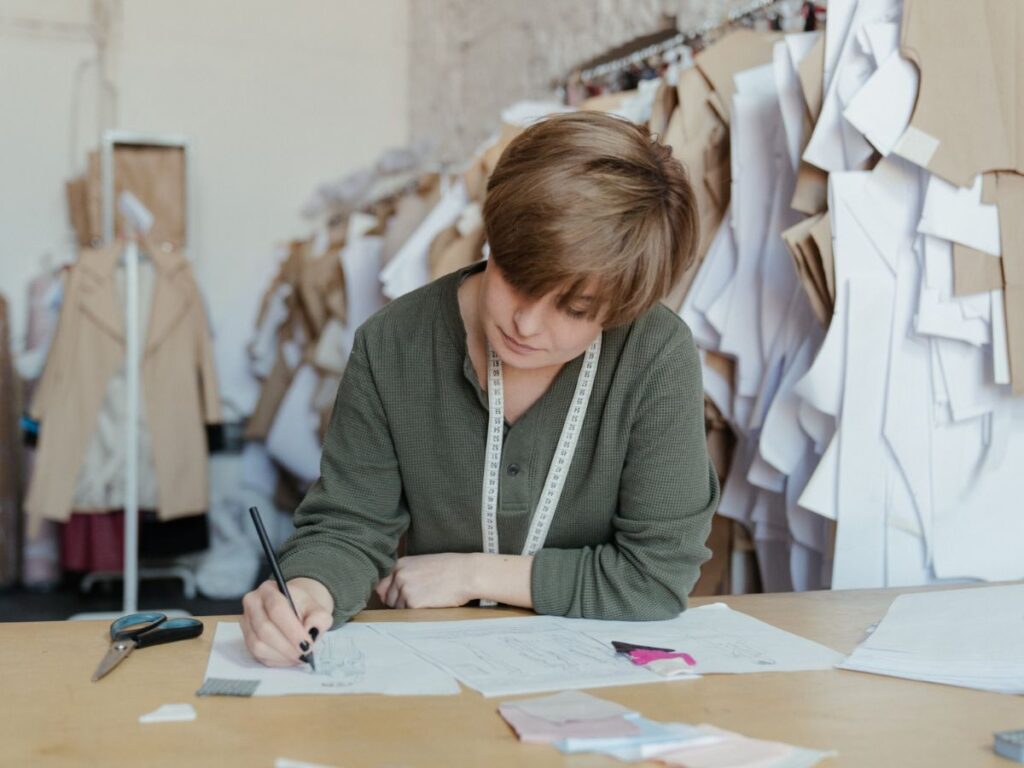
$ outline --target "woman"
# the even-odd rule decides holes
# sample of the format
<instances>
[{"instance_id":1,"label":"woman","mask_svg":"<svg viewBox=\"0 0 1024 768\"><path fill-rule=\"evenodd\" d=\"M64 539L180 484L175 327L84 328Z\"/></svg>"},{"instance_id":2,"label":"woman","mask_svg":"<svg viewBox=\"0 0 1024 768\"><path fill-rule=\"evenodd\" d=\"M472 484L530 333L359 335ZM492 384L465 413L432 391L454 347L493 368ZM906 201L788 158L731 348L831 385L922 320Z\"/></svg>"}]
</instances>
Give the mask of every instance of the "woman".
<instances>
[{"instance_id":1,"label":"woman","mask_svg":"<svg viewBox=\"0 0 1024 768\"><path fill-rule=\"evenodd\" d=\"M696 203L684 170L642 127L600 113L574 113L550 118L527 129L508 146L488 183L483 219L492 257L392 302L359 328L336 403L322 455L321 475L295 513L296 531L281 549L280 563L299 614L297 619L272 581L245 596L242 626L248 648L257 659L273 667L296 664L317 636L363 609L372 590L391 607L442 607L493 601L560 616L646 620L677 616L709 553L704 545L720 490L705 445L701 367L689 329L659 302L692 261L698 236ZM408 556L396 558L396 547L405 532Z\"/></svg>"}]
</instances>

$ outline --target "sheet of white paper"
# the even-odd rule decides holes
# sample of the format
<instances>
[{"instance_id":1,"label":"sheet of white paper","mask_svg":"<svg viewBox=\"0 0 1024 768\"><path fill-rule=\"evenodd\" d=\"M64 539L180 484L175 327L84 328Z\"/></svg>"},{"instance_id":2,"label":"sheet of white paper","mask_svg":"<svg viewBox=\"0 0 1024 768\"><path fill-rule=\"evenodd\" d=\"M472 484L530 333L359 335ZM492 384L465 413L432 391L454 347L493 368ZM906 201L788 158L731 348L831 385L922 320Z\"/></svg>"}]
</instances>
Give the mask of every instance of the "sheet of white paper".
<instances>
[{"instance_id":1,"label":"sheet of white paper","mask_svg":"<svg viewBox=\"0 0 1024 768\"><path fill-rule=\"evenodd\" d=\"M314 763L282 757L275 758L274 768L334 768L325 764Z\"/></svg>"},{"instance_id":2,"label":"sheet of white paper","mask_svg":"<svg viewBox=\"0 0 1024 768\"><path fill-rule=\"evenodd\" d=\"M841 54L845 46L847 37L850 33L855 11L857 4L857 0L833 0L829 3L828 12L828 23L824 31L825 39L825 44L823 68L823 91L827 92L829 88Z\"/></svg>"},{"instance_id":3,"label":"sheet of white paper","mask_svg":"<svg viewBox=\"0 0 1024 768\"><path fill-rule=\"evenodd\" d=\"M809 435L814 442L816 454L823 454L835 433L837 423L835 417L821 412L803 400L799 406L798 417L801 428Z\"/></svg>"},{"instance_id":4,"label":"sheet of white paper","mask_svg":"<svg viewBox=\"0 0 1024 768\"><path fill-rule=\"evenodd\" d=\"M758 490L746 479L756 451L756 442L744 434L738 434L730 471L723 487L718 509L718 514L748 525Z\"/></svg>"},{"instance_id":5,"label":"sheet of white paper","mask_svg":"<svg viewBox=\"0 0 1024 768\"><path fill-rule=\"evenodd\" d=\"M790 560L791 577L796 591L827 588L831 585L829 581L822 581L824 558L832 559L829 519L800 505L799 499L807 485L818 458L812 447L808 446L805 456L795 472L787 480L785 495L785 508L790 533L792 537Z\"/></svg>"},{"instance_id":6,"label":"sheet of white paper","mask_svg":"<svg viewBox=\"0 0 1024 768\"><path fill-rule=\"evenodd\" d=\"M464 182L460 177L448 193L444 194L434 208L380 273L384 295L392 299L427 284L430 279L428 259L429 247L439 233L456 222L468 202L468 197Z\"/></svg>"},{"instance_id":7,"label":"sheet of white paper","mask_svg":"<svg viewBox=\"0 0 1024 768\"><path fill-rule=\"evenodd\" d=\"M807 403L823 413L838 416L842 405L847 354L846 349L847 323L845 282L854 275L881 276L887 268L894 277L897 252L901 241L906 238L910 219L916 225L916 196L918 173L914 167L897 158L885 158L870 172L833 173L829 179L829 205L833 230L835 262L836 306L825 340L809 371L796 386L796 391Z\"/></svg>"},{"instance_id":8,"label":"sheet of white paper","mask_svg":"<svg viewBox=\"0 0 1024 768\"><path fill-rule=\"evenodd\" d=\"M788 672L829 669L842 661L843 655L818 643L785 631L728 607L722 602L687 610L675 619L651 622L632 622L576 620L579 630L604 643L616 641L667 648L690 654L696 662L695 670L701 674L729 673Z\"/></svg>"},{"instance_id":9,"label":"sheet of white paper","mask_svg":"<svg viewBox=\"0 0 1024 768\"><path fill-rule=\"evenodd\" d=\"M380 263L383 246L383 238L378 236L359 236L349 240L338 256L345 276L346 322L342 336L340 353L346 361L351 351L356 330L375 312L385 303L379 278Z\"/></svg>"},{"instance_id":10,"label":"sheet of white paper","mask_svg":"<svg viewBox=\"0 0 1024 768\"><path fill-rule=\"evenodd\" d=\"M925 276L920 285L914 329L918 335L942 337L961 340L978 346L990 343L991 339L990 323L980 318L968 318L963 310L962 304L963 300L953 295L953 266L952 243L929 235L923 235L923 248Z\"/></svg>"},{"instance_id":11,"label":"sheet of white paper","mask_svg":"<svg viewBox=\"0 0 1024 768\"><path fill-rule=\"evenodd\" d=\"M807 331L817 326L808 298L800 283L791 257L782 238L776 234L797 223L802 216L790 208L795 177L781 157L782 147L777 147L774 178L773 203L768 232L758 260L760 320L759 328L762 348L765 352L764 369L760 398L752 428L759 428L765 411L776 395L777 377L769 382L767 371L783 372L788 365L787 357L792 354Z\"/></svg>"},{"instance_id":12,"label":"sheet of white paper","mask_svg":"<svg viewBox=\"0 0 1024 768\"><path fill-rule=\"evenodd\" d=\"M349 623L321 637L315 648L317 671L313 672L307 667L283 668L265 667L251 656L245 646L240 627L237 623L220 622L217 626L205 677L235 680L256 680L260 682L255 695L378 693L392 695L452 695L460 693L460 689L455 679L386 634L377 631L374 625Z\"/></svg>"},{"instance_id":13,"label":"sheet of white paper","mask_svg":"<svg viewBox=\"0 0 1024 768\"><path fill-rule=\"evenodd\" d=\"M829 68L833 54L828 45L834 39L826 28L826 77L828 81L820 115L802 158L819 168L831 172L858 169L870 157L872 150L866 140L843 120L843 111L870 76L874 68L873 58L856 42L857 31L866 24L882 21L890 21L899 15L900 0L857 0L853 5L852 17L840 51L831 72Z\"/></svg>"},{"instance_id":14,"label":"sheet of white paper","mask_svg":"<svg viewBox=\"0 0 1024 768\"><path fill-rule=\"evenodd\" d=\"M773 48L773 68L783 124L785 130L788 155L791 168L797 169L804 138L804 119L806 106L798 74L791 51L794 46L802 50L803 41L810 39L812 45L817 33L813 32L787 36L787 39L778 41ZM790 37L800 38L799 42L789 42Z\"/></svg>"},{"instance_id":15,"label":"sheet of white paper","mask_svg":"<svg viewBox=\"0 0 1024 768\"><path fill-rule=\"evenodd\" d=\"M1024 466L1024 400L1008 396L1001 399L992 415L993 428L986 430L985 419L940 422L934 433L933 472L935 511L933 524L935 573L939 578L975 578L996 581L1024 578L1024 559L1021 555L1021 543L1024 539L1024 517L1021 513L1020 468ZM988 460L990 450L997 454L992 462Z\"/></svg>"},{"instance_id":16,"label":"sheet of white paper","mask_svg":"<svg viewBox=\"0 0 1024 768\"><path fill-rule=\"evenodd\" d=\"M993 411L1001 399L1009 395L1006 385L997 385L991 379L991 347L981 347L950 339L936 339L931 342L935 345L947 400L953 419L959 421L978 417Z\"/></svg>"},{"instance_id":17,"label":"sheet of white paper","mask_svg":"<svg viewBox=\"0 0 1024 768\"><path fill-rule=\"evenodd\" d=\"M377 625L381 630L456 677L464 684L489 697L562 690L664 682L668 680L632 663L622 655L616 654L610 643L605 645L585 635L576 620L539 616L531 617L450 622L397 622Z\"/></svg>"},{"instance_id":18,"label":"sheet of white paper","mask_svg":"<svg viewBox=\"0 0 1024 768\"><path fill-rule=\"evenodd\" d=\"M139 717L139 722L143 724L169 722L178 722L195 721L197 714L192 704L166 704L151 712L144 714Z\"/></svg>"},{"instance_id":19,"label":"sheet of white paper","mask_svg":"<svg viewBox=\"0 0 1024 768\"><path fill-rule=\"evenodd\" d=\"M882 432L888 357L888 342L891 326L895 281L883 275L873 278L862 276L851 278L848 284L849 304L847 351L847 371L839 449L838 519L832 587L837 589L885 587L886 472L890 461L882 443Z\"/></svg>"},{"instance_id":20,"label":"sheet of white paper","mask_svg":"<svg viewBox=\"0 0 1024 768\"><path fill-rule=\"evenodd\" d=\"M680 310L680 315L690 327L696 341L702 348L717 350L721 333L709 322L706 315L711 306L722 293L734 274L736 263L735 247L732 229L729 223L731 219L731 209L727 209L722 223L711 242L708 251Z\"/></svg>"},{"instance_id":21,"label":"sheet of white paper","mask_svg":"<svg viewBox=\"0 0 1024 768\"><path fill-rule=\"evenodd\" d=\"M806 372L817 351L823 337L820 327L809 326L803 339L792 358L780 384L778 393L772 402L764 421L759 439L759 452L766 462L785 475L791 475L796 469L806 449L806 443L812 439L800 426L798 415L801 401L793 388Z\"/></svg>"},{"instance_id":22,"label":"sheet of white paper","mask_svg":"<svg viewBox=\"0 0 1024 768\"><path fill-rule=\"evenodd\" d=\"M1011 383L1008 353L1008 346L1004 302L1004 293L1002 289L991 291L991 322L993 369L993 379L996 384L1007 385Z\"/></svg>"},{"instance_id":23,"label":"sheet of white paper","mask_svg":"<svg viewBox=\"0 0 1024 768\"><path fill-rule=\"evenodd\" d=\"M267 436L266 443L268 453L286 469L307 484L312 483L319 475L321 451L322 445L318 435L319 415L310 405L319 382L319 377L313 366L308 364L301 366L294 376L282 401Z\"/></svg>"},{"instance_id":24,"label":"sheet of white paper","mask_svg":"<svg viewBox=\"0 0 1024 768\"><path fill-rule=\"evenodd\" d=\"M788 48L793 66L798 69L806 57L818 42L823 33L820 31L813 31L811 32L795 33L785 35L784 40Z\"/></svg>"},{"instance_id":25,"label":"sheet of white paper","mask_svg":"<svg viewBox=\"0 0 1024 768\"><path fill-rule=\"evenodd\" d=\"M742 71L735 76L737 92L733 98L731 142L732 186L732 221L738 259L731 285L729 311L723 314L724 325L714 323L721 333L720 351L737 358L736 375L738 395L756 397L762 377L766 348L762 341L760 290L761 253L767 238L774 197L776 172L775 147L785 145L772 64Z\"/></svg>"},{"instance_id":26,"label":"sheet of white paper","mask_svg":"<svg viewBox=\"0 0 1024 768\"><path fill-rule=\"evenodd\" d=\"M871 53L875 61L876 65L880 65L889 58L894 51L898 48L899 42L900 26L898 22L877 22L864 25L861 29L862 38L867 44L866 50Z\"/></svg>"},{"instance_id":27,"label":"sheet of white paper","mask_svg":"<svg viewBox=\"0 0 1024 768\"><path fill-rule=\"evenodd\" d=\"M848 121L884 156L889 155L896 143L903 134L911 118L918 91L918 71L914 65L900 56L898 52L894 52L868 80L857 93L843 112L843 117Z\"/></svg>"},{"instance_id":28,"label":"sheet of white paper","mask_svg":"<svg viewBox=\"0 0 1024 768\"><path fill-rule=\"evenodd\" d=\"M1024 584L908 594L897 597L878 626L842 664L841 668L1009 693L1024 694L1024 623L1020 620L1024 611Z\"/></svg>"},{"instance_id":29,"label":"sheet of white paper","mask_svg":"<svg viewBox=\"0 0 1024 768\"><path fill-rule=\"evenodd\" d=\"M931 385L931 341L913 334L912 317L918 286L921 280L920 265L913 248L903 248L899 254L895 290L895 301L890 340L883 434L905 482L907 495L911 497L902 501L912 504L916 512L912 523L927 545L930 541L932 511L930 458L932 426L932 398L928 396ZM899 559L891 548L890 566L897 565ZM927 559L916 556L916 549L907 552L915 562ZM890 528L893 514L902 514L890 507ZM898 583L918 580L903 576ZM890 505L896 500L890 496ZM890 575L895 568L888 567Z\"/></svg>"},{"instance_id":30,"label":"sheet of white paper","mask_svg":"<svg viewBox=\"0 0 1024 768\"><path fill-rule=\"evenodd\" d=\"M838 457L839 439L840 430L837 430L817 465L798 501L800 506L832 520L837 520Z\"/></svg>"},{"instance_id":31,"label":"sheet of white paper","mask_svg":"<svg viewBox=\"0 0 1024 768\"><path fill-rule=\"evenodd\" d=\"M918 227L919 232L962 244L995 256L1001 255L998 206L981 202L982 176L977 176L971 188L959 188L933 174L929 179L923 209Z\"/></svg>"}]
</instances>

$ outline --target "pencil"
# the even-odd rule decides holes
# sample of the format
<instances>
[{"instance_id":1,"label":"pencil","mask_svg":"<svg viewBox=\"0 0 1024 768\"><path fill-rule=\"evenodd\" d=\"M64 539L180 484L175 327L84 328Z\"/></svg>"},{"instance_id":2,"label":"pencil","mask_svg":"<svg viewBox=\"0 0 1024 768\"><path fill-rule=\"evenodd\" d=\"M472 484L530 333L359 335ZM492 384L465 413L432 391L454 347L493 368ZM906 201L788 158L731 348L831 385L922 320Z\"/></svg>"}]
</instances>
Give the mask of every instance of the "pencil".
<instances>
[{"instance_id":1,"label":"pencil","mask_svg":"<svg viewBox=\"0 0 1024 768\"><path fill-rule=\"evenodd\" d=\"M248 509L256 528L259 539L269 563L275 580L281 593L284 595L297 618L300 618L297 610L289 591L260 515L257 507L253 506ZM302 661L309 664L314 671L316 671L315 659L312 650L300 657Z\"/></svg>"}]
</instances>

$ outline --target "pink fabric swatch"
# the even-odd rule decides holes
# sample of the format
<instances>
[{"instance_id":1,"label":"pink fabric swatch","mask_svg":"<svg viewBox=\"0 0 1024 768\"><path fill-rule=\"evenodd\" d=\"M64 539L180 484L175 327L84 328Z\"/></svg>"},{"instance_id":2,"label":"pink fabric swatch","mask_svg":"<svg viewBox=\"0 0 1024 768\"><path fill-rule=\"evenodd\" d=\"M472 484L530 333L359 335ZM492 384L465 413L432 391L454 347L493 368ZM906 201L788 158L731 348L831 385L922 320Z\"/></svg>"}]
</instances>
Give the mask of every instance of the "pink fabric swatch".
<instances>
[{"instance_id":1,"label":"pink fabric swatch","mask_svg":"<svg viewBox=\"0 0 1024 768\"><path fill-rule=\"evenodd\" d=\"M582 721L555 723L526 713L514 707L500 705L499 713L516 732L521 741L529 743L549 743L567 738L605 738L634 736L642 730L634 723L622 716Z\"/></svg>"},{"instance_id":2,"label":"pink fabric swatch","mask_svg":"<svg viewBox=\"0 0 1024 768\"><path fill-rule=\"evenodd\" d=\"M668 652L655 650L639 649L630 652L629 657L634 664L641 665L646 665L653 661L668 659L681 659L689 666L695 666L696 662L690 654L683 652Z\"/></svg>"},{"instance_id":3,"label":"pink fabric swatch","mask_svg":"<svg viewBox=\"0 0 1024 768\"><path fill-rule=\"evenodd\" d=\"M793 752L793 747L781 743L747 738L739 734L707 725L700 725L699 729L711 735L719 736L722 740L716 743L696 746L658 755L657 759L669 765L680 766L687 768L769 768L788 756Z\"/></svg>"}]
</instances>

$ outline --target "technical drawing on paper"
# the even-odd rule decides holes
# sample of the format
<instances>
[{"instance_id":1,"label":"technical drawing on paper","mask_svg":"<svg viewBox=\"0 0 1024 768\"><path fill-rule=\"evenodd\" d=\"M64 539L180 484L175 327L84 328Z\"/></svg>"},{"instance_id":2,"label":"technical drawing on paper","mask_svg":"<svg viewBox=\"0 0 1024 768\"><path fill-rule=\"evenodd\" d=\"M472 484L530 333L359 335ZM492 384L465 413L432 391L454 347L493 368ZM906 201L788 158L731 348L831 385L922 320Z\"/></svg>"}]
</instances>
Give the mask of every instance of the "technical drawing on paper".
<instances>
[{"instance_id":1,"label":"technical drawing on paper","mask_svg":"<svg viewBox=\"0 0 1024 768\"><path fill-rule=\"evenodd\" d=\"M615 685L663 682L662 678L616 654L610 645L602 644L576 630L572 624L552 617L529 617L443 622L379 624L381 630L402 641L419 654L451 673L466 685L490 696Z\"/></svg>"}]
</instances>

